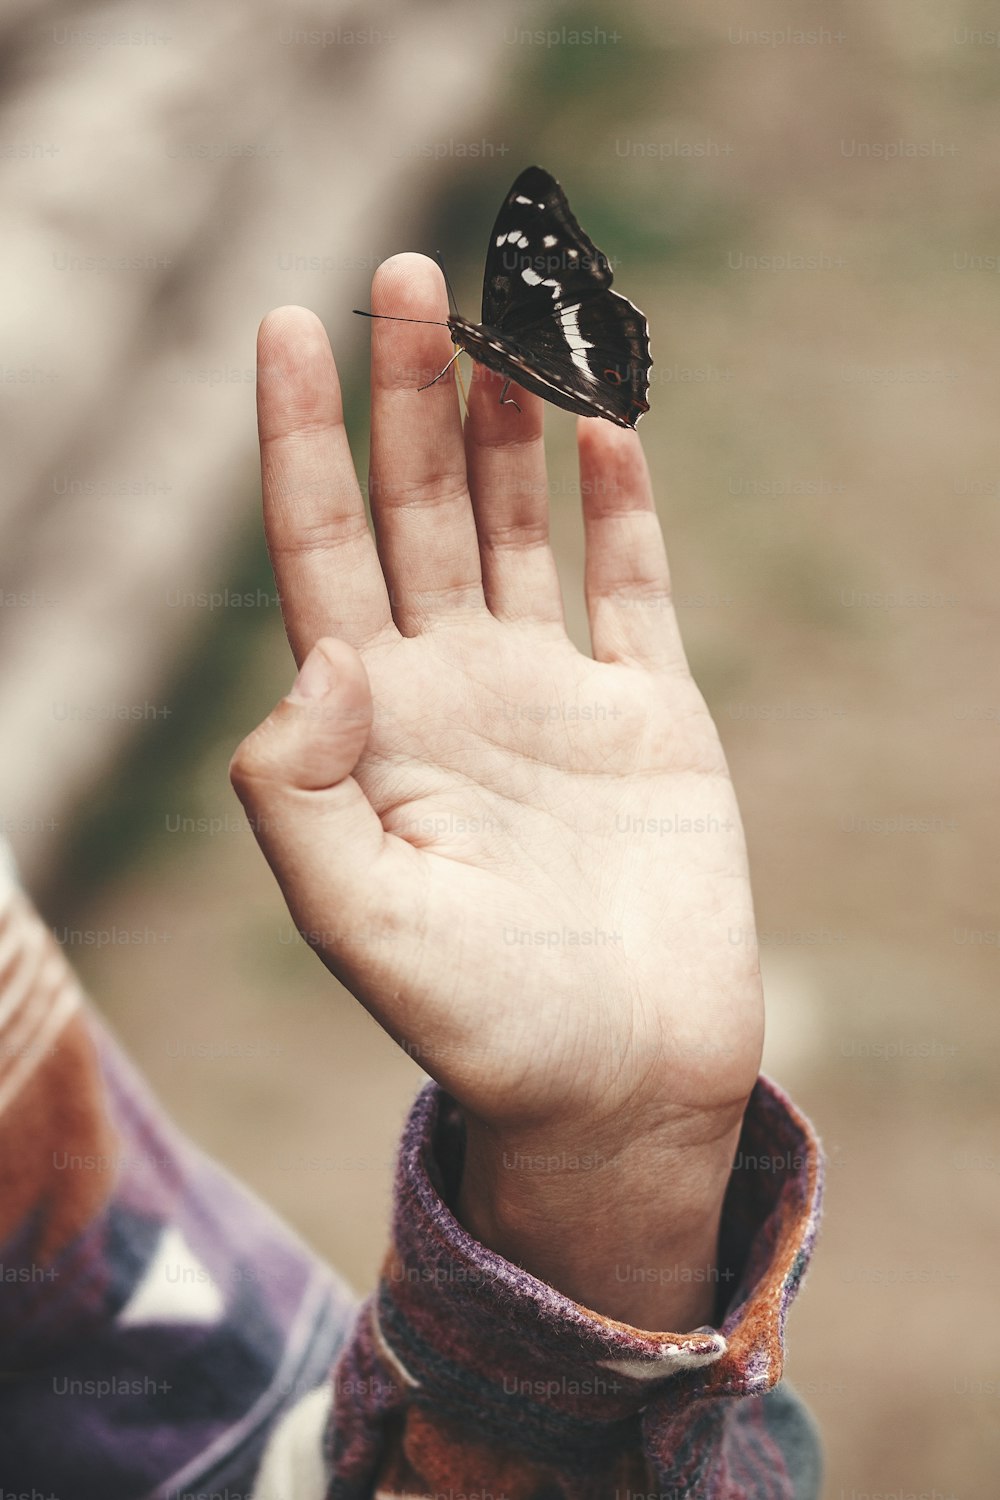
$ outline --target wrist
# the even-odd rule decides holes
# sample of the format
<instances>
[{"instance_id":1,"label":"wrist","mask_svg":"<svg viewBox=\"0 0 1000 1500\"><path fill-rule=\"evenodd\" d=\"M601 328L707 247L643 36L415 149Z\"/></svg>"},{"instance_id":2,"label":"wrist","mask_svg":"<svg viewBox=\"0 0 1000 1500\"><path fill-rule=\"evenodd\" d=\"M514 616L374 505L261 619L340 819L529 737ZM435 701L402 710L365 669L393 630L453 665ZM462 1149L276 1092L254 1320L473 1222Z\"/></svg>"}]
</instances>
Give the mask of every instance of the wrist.
<instances>
[{"instance_id":1,"label":"wrist","mask_svg":"<svg viewBox=\"0 0 1000 1500\"><path fill-rule=\"evenodd\" d=\"M742 1107L678 1136L676 1129L631 1135L621 1130L612 1141L582 1130L501 1132L466 1114L466 1153L455 1213L467 1230L487 1246L595 1313L647 1330L686 1332L714 1320L721 1279L716 1257L721 1211L742 1122Z\"/></svg>"}]
</instances>

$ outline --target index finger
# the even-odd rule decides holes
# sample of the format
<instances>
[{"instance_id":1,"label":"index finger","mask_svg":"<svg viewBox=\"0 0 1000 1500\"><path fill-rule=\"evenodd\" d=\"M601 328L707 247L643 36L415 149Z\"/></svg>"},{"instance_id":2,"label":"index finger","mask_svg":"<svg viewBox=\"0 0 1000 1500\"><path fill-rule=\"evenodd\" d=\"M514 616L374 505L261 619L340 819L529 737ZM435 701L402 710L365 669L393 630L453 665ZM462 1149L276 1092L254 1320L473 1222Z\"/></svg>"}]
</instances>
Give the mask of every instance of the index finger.
<instances>
[{"instance_id":1,"label":"index finger","mask_svg":"<svg viewBox=\"0 0 1000 1500\"><path fill-rule=\"evenodd\" d=\"M395 633L386 587L355 472L344 425L340 386L329 342L321 321L305 308L290 306L277 309L264 318L258 334L257 395L265 530L287 633L298 664L321 636L333 635L359 647L388 629Z\"/></svg>"}]
</instances>

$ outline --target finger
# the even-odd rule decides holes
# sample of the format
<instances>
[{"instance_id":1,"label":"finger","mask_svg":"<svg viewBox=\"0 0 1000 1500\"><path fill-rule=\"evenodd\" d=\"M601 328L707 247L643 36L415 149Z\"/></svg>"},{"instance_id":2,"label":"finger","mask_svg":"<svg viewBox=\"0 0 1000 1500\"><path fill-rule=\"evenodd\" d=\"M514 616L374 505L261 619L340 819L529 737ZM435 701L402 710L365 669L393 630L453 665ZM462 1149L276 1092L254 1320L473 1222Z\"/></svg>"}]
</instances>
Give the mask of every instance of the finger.
<instances>
[{"instance_id":1,"label":"finger","mask_svg":"<svg viewBox=\"0 0 1000 1500\"><path fill-rule=\"evenodd\" d=\"M359 654L345 642L324 637L307 655L293 689L239 747L230 764L231 780L300 931L328 966L390 1031L401 1024L399 1012L412 995L402 976L413 982L423 931L425 887L414 865L422 856L404 841L388 834L353 774L365 748L372 721L373 706L368 677Z\"/></svg>"},{"instance_id":2,"label":"finger","mask_svg":"<svg viewBox=\"0 0 1000 1500\"><path fill-rule=\"evenodd\" d=\"M557 570L549 542L549 496L543 437L543 401L515 386L511 393L522 411L511 404L499 404L504 378L478 364L473 369L465 434L468 476L478 533L484 592L488 607L497 618L509 621L529 620L554 625L563 634L563 610Z\"/></svg>"},{"instance_id":3,"label":"finger","mask_svg":"<svg viewBox=\"0 0 1000 1500\"><path fill-rule=\"evenodd\" d=\"M672 600L667 557L645 458L637 434L600 419L579 419L578 436L586 547L585 584L593 652L596 660L629 662L655 670L687 669Z\"/></svg>"},{"instance_id":4,"label":"finger","mask_svg":"<svg viewBox=\"0 0 1000 1500\"><path fill-rule=\"evenodd\" d=\"M344 642L325 637L307 655L292 690L238 748L229 767L232 783L301 930L315 931L331 919L324 912L342 917L348 937L354 909L381 855L386 838L380 820L352 774L367 741L372 719L372 699L366 671L356 651ZM332 948L333 932L324 933Z\"/></svg>"},{"instance_id":5,"label":"finger","mask_svg":"<svg viewBox=\"0 0 1000 1500\"><path fill-rule=\"evenodd\" d=\"M271 312L261 323L258 339L258 409L265 529L288 634L297 662L325 634L333 634L359 646L392 627L388 596L355 473L344 427L339 383L327 335L318 318L303 308L284 307Z\"/></svg>"},{"instance_id":6,"label":"finger","mask_svg":"<svg viewBox=\"0 0 1000 1500\"><path fill-rule=\"evenodd\" d=\"M477 535L468 492L462 429L453 372L421 391L448 362L453 353L447 328L379 320L372 323L372 426L370 492L376 536L396 623L409 636L436 624L467 616L470 611L485 612ZM373 311L391 316L442 321L448 316L443 277L435 264L423 256L399 255L379 268L372 285Z\"/></svg>"}]
</instances>

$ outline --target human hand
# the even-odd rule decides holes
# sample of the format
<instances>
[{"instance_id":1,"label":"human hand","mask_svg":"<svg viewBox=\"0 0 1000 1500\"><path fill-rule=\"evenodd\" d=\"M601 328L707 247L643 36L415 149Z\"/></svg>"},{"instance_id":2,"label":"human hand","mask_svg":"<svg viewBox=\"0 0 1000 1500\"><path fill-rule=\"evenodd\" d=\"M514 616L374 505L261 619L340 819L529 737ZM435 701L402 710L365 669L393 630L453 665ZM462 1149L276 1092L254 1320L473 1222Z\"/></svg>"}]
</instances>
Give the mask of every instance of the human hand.
<instances>
[{"instance_id":1,"label":"human hand","mask_svg":"<svg viewBox=\"0 0 1000 1500\"><path fill-rule=\"evenodd\" d=\"M301 932L370 1013L464 1106L469 1136L458 1215L478 1237L597 1311L650 1328L688 1329L712 1315L712 1278L627 1281L618 1267L713 1266L719 1214L745 1104L758 1072L762 1035L762 1004L749 881L738 811L718 736L684 659L647 469L637 435L592 418L578 422L593 660L566 638L555 565L548 544L541 401L516 390L520 411L498 404L499 379L476 365L464 435L452 376L417 392L450 357L445 328L373 322L370 494L377 546L369 530L344 431L338 381L325 333L313 315L288 307L265 318L259 340L259 412L266 530L289 637L302 672L294 690L236 751L231 775ZM440 272L423 257L399 256L378 270L373 286L374 311L441 320L447 312Z\"/></svg>"}]
</instances>

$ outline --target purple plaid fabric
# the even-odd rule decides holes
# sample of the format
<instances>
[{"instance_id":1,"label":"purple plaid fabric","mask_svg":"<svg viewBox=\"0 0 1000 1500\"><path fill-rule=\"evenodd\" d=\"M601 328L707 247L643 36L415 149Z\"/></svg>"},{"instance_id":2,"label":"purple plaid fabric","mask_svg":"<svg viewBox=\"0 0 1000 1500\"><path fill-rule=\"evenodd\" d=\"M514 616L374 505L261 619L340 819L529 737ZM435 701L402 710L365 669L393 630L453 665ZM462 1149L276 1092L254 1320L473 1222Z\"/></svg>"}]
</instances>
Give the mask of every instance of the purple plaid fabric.
<instances>
[{"instance_id":1,"label":"purple plaid fabric","mask_svg":"<svg viewBox=\"0 0 1000 1500\"><path fill-rule=\"evenodd\" d=\"M118 1146L104 1161L63 1152L59 1172L106 1172L113 1187L104 1211L46 1267L32 1258L33 1225L27 1222L0 1251L0 1342L3 1378L0 1388L0 1489L68 1500L134 1500L144 1497L249 1496L262 1452L275 1426L300 1398L325 1380L350 1327L355 1308L351 1294L266 1207L187 1142L164 1116L113 1042L100 1035L101 1065Z\"/></svg>"},{"instance_id":2,"label":"purple plaid fabric","mask_svg":"<svg viewBox=\"0 0 1000 1500\"><path fill-rule=\"evenodd\" d=\"M433 1084L420 1093L406 1128L397 1169L392 1243L377 1292L359 1311L346 1288L267 1209L176 1132L104 1030L91 1018L114 1150L48 1163L50 1187L0 1248L0 1490L64 1500L347 1500L398 1495L503 1500L674 1500L805 1500L818 1494L818 1446L811 1421L781 1376L784 1319L813 1247L821 1190L821 1159L816 1136L778 1088L761 1078L750 1103L724 1213L716 1326L676 1335L632 1329L584 1309L470 1238L450 1212L462 1161L463 1129L457 1106ZM41 1221L78 1172L107 1178L99 1209L52 1257L38 1253ZM334 1397L324 1443L315 1397ZM313 1424L295 1425L310 1406Z\"/></svg>"}]
</instances>

